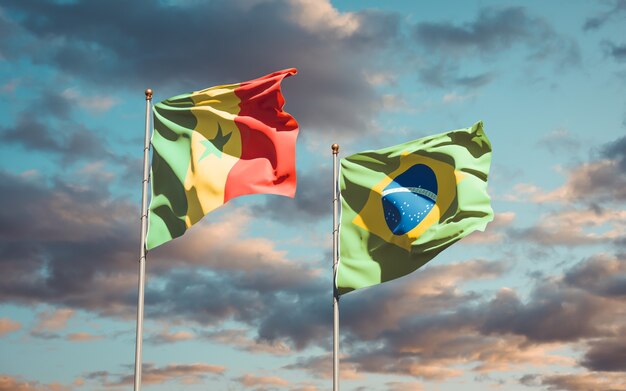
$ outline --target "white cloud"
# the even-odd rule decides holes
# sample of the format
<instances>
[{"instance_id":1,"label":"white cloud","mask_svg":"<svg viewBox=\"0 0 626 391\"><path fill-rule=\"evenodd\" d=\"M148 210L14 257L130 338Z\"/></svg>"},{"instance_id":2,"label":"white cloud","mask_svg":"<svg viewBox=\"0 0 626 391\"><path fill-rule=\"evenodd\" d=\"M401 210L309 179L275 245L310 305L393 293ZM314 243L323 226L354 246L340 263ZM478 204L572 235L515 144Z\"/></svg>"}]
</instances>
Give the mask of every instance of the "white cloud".
<instances>
[{"instance_id":1,"label":"white cloud","mask_svg":"<svg viewBox=\"0 0 626 391\"><path fill-rule=\"evenodd\" d=\"M312 33L322 33L325 31L331 31L342 37L349 36L359 29L360 25L358 18L352 13L341 13L327 0L291 0L293 7L290 16L298 25Z\"/></svg>"},{"instance_id":2,"label":"white cloud","mask_svg":"<svg viewBox=\"0 0 626 391\"><path fill-rule=\"evenodd\" d=\"M467 100L476 96L476 94L468 94L464 95L458 94L455 92L451 92L447 94L445 94L442 98L442 102L445 104L459 103Z\"/></svg>"},{"instance_id":3,"label":"white cloud","mask_svg":"<svg viewBox=\"0 0 626 391\"><path fill-rule=\"evenodd\" d=\"M0 337L4 336L6 334L19 330L22 326L20 323L8 318L0 318Z\"/></svg>"},{"instance_id":4,"label":"white cloud","mask_svg":"<svg viewBox=\"0 0 626 391\"><path fill-rule=\"evenodd\" d=\"M63 308L55 310L46 310L41 312L37 314L38 319L38 323L33 327L33 332L41 332L58 331L64 329L69 319L72 318L75 312L73 309L67 308Z\"/></svg>"},{"instance_id":5,"label":"white cloud","mask_svg":"<svg viewBox=\"0 0 626 391\"><path fill-rule=\"evenodd\" d=\"M105 112L111 109L117 103L117 99L110 96L100 95L96 95L86 96L82 94L75 88L68 88L61 92L61 96L67 100L92 113L96 113L97 114Z\"/></svg>"}]
</instances>

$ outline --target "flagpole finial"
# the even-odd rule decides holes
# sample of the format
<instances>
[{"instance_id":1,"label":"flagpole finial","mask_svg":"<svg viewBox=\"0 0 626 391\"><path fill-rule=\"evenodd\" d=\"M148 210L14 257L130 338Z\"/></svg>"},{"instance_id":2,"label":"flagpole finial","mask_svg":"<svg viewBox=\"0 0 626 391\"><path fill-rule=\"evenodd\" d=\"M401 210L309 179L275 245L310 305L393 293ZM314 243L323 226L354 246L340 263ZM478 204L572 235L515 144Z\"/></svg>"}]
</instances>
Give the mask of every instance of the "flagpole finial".
<instances>
[{"instance_id":1,"label":"flagpole finial","mask_svg":"<svg viewBox=\"0 0 626 391\"><path fill-rule=\"evenodd\" d=\"M153 93L152 89L149 88L145 90L146 100L150 100L152 99L152 95Z\"/></svg>"},{"instance_id":2,"label":"flagpole finial","mask_svg":"<svg viewBox=\"0 0 626 391\"><path fill-rule=\"evenodd\" d=\"M338 154L339 149L339 145L335 143L334 145L333 143L331 147L334 155Z\"/></svg>"}]
</instances>

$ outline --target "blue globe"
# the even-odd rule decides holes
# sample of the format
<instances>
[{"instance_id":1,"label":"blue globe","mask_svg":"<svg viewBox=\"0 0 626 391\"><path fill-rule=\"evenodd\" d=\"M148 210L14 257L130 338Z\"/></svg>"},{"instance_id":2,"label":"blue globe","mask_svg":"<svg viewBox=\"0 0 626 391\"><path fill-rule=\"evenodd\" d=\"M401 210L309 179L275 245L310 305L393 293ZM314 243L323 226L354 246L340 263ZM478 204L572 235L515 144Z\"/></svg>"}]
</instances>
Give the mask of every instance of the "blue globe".
<instances>
[{"instance_id":1,"label":"blue globe","mask_svg":"<svg viewBox=\"0 0 626 391\"><path fill-rule=\"evenodd\" d=\"M382 197L382 204L385 220L389 228L394 235L403 235L415 228L428 214L432 209L436 202L438 189L436 176L432 169L426 165L422 164L417 164L412 166L398 176L383 190Z\"/></svg>"}]
</instances>

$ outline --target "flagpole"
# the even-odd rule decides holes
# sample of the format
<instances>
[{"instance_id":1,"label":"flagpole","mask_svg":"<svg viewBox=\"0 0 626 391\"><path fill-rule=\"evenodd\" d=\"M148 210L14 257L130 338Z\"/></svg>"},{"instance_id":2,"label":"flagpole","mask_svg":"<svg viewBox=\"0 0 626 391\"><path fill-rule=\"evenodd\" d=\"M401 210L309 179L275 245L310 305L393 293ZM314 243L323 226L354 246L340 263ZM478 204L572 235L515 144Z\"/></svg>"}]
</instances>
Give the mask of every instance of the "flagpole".
<instances>
[{"instance_id":1,"label":"flagpole","mask_svg":"<svg viewBox=\"0 0 626 391\"><path fill-rule=\"evenodd\" d=\"M339 296L336 284L337 269L338 263L338 213L338 205L339 189L337 177L337 157L339 149L338 143L331 146L333 155L333 391L339 391L339 304Z\"/></svg>"},{"instance_id":2,"label":"flagpole","mask_svg":"<svg viewBox=\"0 0 626 391\"><path fill-rule=\"evenodd\" d=\"M145 129L143 171L142 194L141 229L140 238L141 243L140 250L139 269L138 292L137 320L136 337L135 365L134 380L134 391L140 391L141 387L142 363L142 342L144 303L145 269L146 251L147 215L148 204L147 200L149 176L149 161L150 139L150 112L152 96L153 91L149 88L145 90L146 103Z\"/></svg>"}]
</instances>

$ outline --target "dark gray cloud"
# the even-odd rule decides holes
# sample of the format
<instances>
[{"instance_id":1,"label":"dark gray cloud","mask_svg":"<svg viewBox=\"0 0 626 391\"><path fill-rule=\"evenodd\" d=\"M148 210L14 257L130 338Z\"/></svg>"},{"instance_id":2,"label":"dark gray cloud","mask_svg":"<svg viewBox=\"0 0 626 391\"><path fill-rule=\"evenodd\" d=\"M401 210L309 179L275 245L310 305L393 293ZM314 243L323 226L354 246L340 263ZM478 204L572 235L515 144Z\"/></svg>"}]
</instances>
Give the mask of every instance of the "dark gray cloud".
<instances>
[{"instance_id":1,"label":"dark gray cloud","mask_svg":"<svg viewBox=\"0 0 626 391\"><path fill-rule=\"evenodd\" d=\"M1 278L0 299L6 302L38 302L83 308L105 313L113 310L118 305L131 309L132 302L130 293L113 288L120 285L120 273L132 273L133 263L128 261L136 258L136 229L132 229L137 210L124 201L110 197L106 188L92 188L58 181L49 187L40 183L35 179L24 178L1 172L0 189L9 208L4 208L0 214L0 264Z\"/></svg>"},{"instance_id":2,"label":"dark gray cloud","mask_svg":"<svg viewBox=\"0 0 626 391\"><path fill-rule=\"evenodd\" d=\"M624 303L624 295L609 287L616 286L625 272L613 257L588 260L567 270L563 279L539 281L526 301L507 289L490 299L483 294L461 291L461 283L500 276L507 270L501 262L471 261L450 265L431 265L393 284L379 286L342 297L342 337L348 362L360 371L404 374L427 379L440 379L458 375L455 364L474 362L481 371L503 363L546 363L545 352L534 353L533 347L548 343L597 340L583 361L587 366L600 365L608 353L601 342L615 337L614 330L626 327L613 313ZM124 200L113 199L104 188L95 190L58 181L48 185L2 172L0 190L11 210L0 212L0 297L3 302L41 303L85 309L99 314L133 317L136 305L137 209ZM208 239L225 230L224 226L208 224L186 234L184 245L175 241L168 247L151 251L148 266L149 281L146 292L146 315L148 319L197 325L200 329L230 320L247 326L251 336L259 341L281 341L296 349L314 346L329 348L331 323L330 274L317 275L305 266L288 262L268 248L256 259L243 250L251 244L235 249L227 234L213 240L226 242L222 249ZM258 248L267 244L252 242ZM237 224L232 232L241 232Z\"/></svg>"},{"instance_id":3,"label":"dark gray cloud","mask_svg":"<svg viewBox=\"0 0 626 391\"><path fill-rule=\"evenodd\" d=\"M495 75L492 73L484 73L480 74L471 76L460 77L456 79L455 84L459 85L463 87L472 88L478 88L488 84L494 79Z\"/></svg>"},{"instance_id":4,"label":"dark gray cloud","mask_svg":"<svg viewBox=\"0 0 626 391\"><path fill-rule=\"evenodd\" d=\"M611 257L604 255L597 255L582 263L575 266L565 274L564 280L567 284L589 292L599 296L610 298L626 297L626 262L622 259Z\"/></svg>"},{"instance_id":5,"label":"dark gray cloud","mask_svg":"<svg viewBox=\"0 0 626 391\"><path fill-rule=\"evenodd\" d=\"M531 57L542 58L548 55L551 50L559 44L564 44L558 51L574 62L578 57L577 48L574 44L557 35L545 20L531 16L521 7L510 7L499 9L481 9L475 20L462 26L457 26L448 22L436 23L419 23L414 30L414 37L423 45L431 50L452 55L460 55L471 53L482 55L508 49L517 44L524 44L531 48Z\"/></svg>"},{"instance_id":6,"label":"dark gray cloud","mask_svg":"<svg viewBox=\"0 0 626 391\"><path fill-rule=\"evenodd\" d=\"M481 326L481 331L485 334L497 333L502 334L510 333L525 336L529 341L538 342L573 341L597 336L602 334L602 325L597 324L595 320L605 309L598 300L582 292L566 289L550 284L543 284L535 289L531 301L525 305L513 292L501 292L486 308L484 320Z\"/></svg>"},{"instance_id":7,"label":"dark gray cloud","mask_svg":"<svg viewBox=\"0 0 626 391\"><path fill-rule=\"evenodd\" d=\"M254 208L255 212L261 215L267 216L275 220L294 223L300 221L310 224L310 220L317 220L323 218L329 218L332 212L332 169L327 166L318 167L316 171L310 171L303 173L298 173L298 187L294 200L290 200L283 197L267 197L266 203Z\"/></svg>"},{"instance_id":8,"label":"dark gray cloud","mask_svg":"<svg viewBox=\"0 0 626 391\"><path fill-rule=\"evenodd\" d=\"M136 310L138 235L138 206L130 205L127 200L112 198L105 187L71 184L57 180L49 186L35 180L0 172L0 190L7 206L0 213L0 301L12 303L45 303L55 306L78 308L109 316L132 317ZM199 229L188 233L185 244L178 242L151 253L147 268L151 280L159 283L146 285L146 317L150 319L179 319L202 326L219 324L230 319L258 328L258 338L270 340L280 338L288 340L299 348L318 341L327 325L329 315L323 299L330 290L330 274L320 277L306 266L287 261L264 240L242 240L238 227L233 227L236 236L218 237L215 242L226 242L221 246L205 239L225 230L221 225L206 231ZM293 318L293 324L284 323L285 315ZM40 334L41 338L54 338L58 336ZM298 303L299 311L293 311L294 303Z\"/></svg>"},{"instance_id":9,"label":"dark gray cloud","mask_svg":"<svg viewBox=\"0 0 626 391\"><path fill-rule=\"evenodd\" d=\"M93 160L106 158L117 159L114 155L109 151L104 140L94 132L77 123L65 121L57 125L40 121L37 117L23 113L14 126L0 129L0 140L6 143L16 144L28 150L51 153L59 156L64 163L74 162L79 159L88 159Z\"/></svg>"},{"instance_id":10,"label":"dark gray cloud","mask_svg":"<svg viewBox=\"0 0 626 391\"><path fill-rule=\"evenodd\" d=\"M261 320L258 329L258 336L262 339L271 341L281 337L288 337L297 349L302 349L313 343L329 348L330 331L332 327L332 312L331 299L332 285L328 284L324 286L320 284L316 294L310 295L297 295L297 301L287 300L278 300L269 305L270 313Z\"/></svg>"},{"instance_id":11,"label":"dark gray cloud","mask_svg":"<svg viewBox=\"0 0 626 391\"><path fill-rule=\"evenodd\" d=\"M43 114L49 114L56 118L63 119L69 119L72 109L75 105L71 100L56 91L48 90L44 90L40 96L32 104Z\"/></svg>"},{"instance_id":12,"label":"dark gray cloud","mask_svg":"<svg viewBox=\"0 0 626 391\"><path fill-rule=\"evenodd\" d=\"M623 170L622 175L626 175L624 172L626 172L626 136L625 136L604 145L601 152L602 156L611 159L617 160L619 167Z\"/></svg>"},{"instance_id":13,"label":"dark gray cloud","mask_svg":"<svg viewBox=\"0 0 626 391\"><path fill-rule=\"evenodd\" d=\"M595 16L587 18L583 27L584 31L594 30L598 29L611 20L619 19L619 14L626 11L626 0L613 0L613 5L610 9Z\"/></svg>"},{"instance_id":14,"label":"dark gray cloud","mask_svg":"<svg viewBox=\"0 0 626 391\"><path fill-rule=\"evenodd\" d=\"M605 371L622 372L626 371L626 341L622 338L614 338L593 342L590 344L590 348L585 354L582 365L592 371Z\"/></svg>"},{"instance_id":15,"label":"dark gray cloud","mask_svg":"<svg viewBox=\"0 0 626 391\"><path fill-rule=\"evenodd\" d=\"M210 85L247 80L272 71L293 66L299 68L300 75L285 82L287 109L295 115L304 130L312 126L324 130L349 130L356 133L362 133L379 109L379 95L367 82L364 73L369 62L361 61L392 46L399 33L399 16L378 11L365 11L349 15L326 13L315 19L308 12L315 9L304 3L285 0L271 0L249 3L244 1L173 3L144 1L127 2L120 0L92 4L83 2L60 3L43 1L11 1L3 5L11 12L20 13L19 24L39 40L47 42L46 49L37 51L41 63L50 64L73 76L109 88L154 88L159 99L186 91L196 90Z\"/></svg>"},{"instance_id":16,"label":"dark gray cloud","mask_svg":"<svg viewBox=\"0 0 626 391\"><path fill-rule=\"evenodd\" d=\"M394 328L404 320L414 317L419 318L433 315L450 308L457 308L472 304L481 297L473 292L466 293L459 290L457 283L464 281L477 280L496 277L501 275L507 270L502 262L490 262L482 260L476 260L458 264L443 266L429 265L419 271L391 284L385 284L344 296L342 303L346 303L341 312L346 315L342 323L349 328L356 339L374 339L385 330ZM373 316L377 319L375 323L371 321Z\"/></svg>"},{"instance_id":17,"label":"dark gray cloud","mask_svg":"<svg viewBox=\"0 0 626 391\"><path fill-rule=\"evenodd\" d=\"M473 88L486 84L493 79L492 73L473 76L458 76L458 65L464 55L480 59L490 58L518 45L525 46L528 52L528 58L532 60L547 59L556 61L558 66L577 65L580 61L579 49L575 42L556 33L547 21L531 15L522 7L509 7L507 8L483 8L473 21L460 25L456 25L450 22L422 22L414 26L412 36L425 50L430 60L418 66L421 80L427 84L440 87L451 84Z\"/></svg>"},{"instance_id":18,"label":"dark gray cloud","mask_svg":"<svg viewBox=\"0 0 626 391\"><path fill-rule=\"evenodd\" d=\"M616 44L610 41L603 41L602 46L607 56L608 56L619 62L626 62L626 44Z\"/></svg>"},{"instance_id":19,"label":"dark gray cloud","mask_svg":"<svg viewBox=\"0 0 626 391\"><path fill-rule=\"evenodd\" d=\"M513 7L499 10L487 9L482 9L475 20L462 26L457 26L447 22L434 23L430 22L419 23L414 30L414 37L423 45L432 50L451 53L482 52L492 52L496 50L509 49L512 45L530 39L534 40L546 35L546 26L539 20L529 17L524 9L520 7ZM541 26L540 31L532 31ZM538 32L540 36L534 37Z\"/></svg>"},{"instance_id":20,"label":"dark gray cloud","mask_svg":"<svg viewBox=\"0 0 626 391\"><path fill-rule=\"evenodd\" d=\"M316 326L326 318L321 298L322 289L316 289L317 294L307 292L306 286L301 293L298 289L260 293L251 286L239 287L237 278L225 273L217 274L199 270L184 272L172 272L158 276L165 282L163 287L153 288L148 286L146 297L146 316L152 318L190 320L202 326L220 324L226 320L231 319L245 324L258 326L258 335L261 339L272 340L279 338L288 338L299 348L305 347L321 334L315 332ZM294 301L297 305L300 310L294 310Z\"/></svg>"},{"instance_id":21,"label":"dark gray cloud","mask_svg":"<svg viewBox=\"0 0 626 391\"><path fill-rule=\"evenodd\" d=\"M385 294L368 297L367 305L357 308L362 313L357 323L349 321L354 314L345 315L343 346L350 356L345 360L361 372L392 373L433 380L458 376L461 371L454 366L475 363L474 369L483 373L491 369L522 364L545 365L555 358L546 354L542 345L563 342L593 341L582 363L592 370L615 370L602 365L609 362L609 356L619 355L618 350L607 349L617 332L626 326L625 320L614 315L624 303L623 296L607 296L603 292L595 293L594 286L611 285L610 281L624 272L615 272L616 259L608 257L584 261L565 271L563 279L547 279L538 281L528 298L523 301L513 290L503 289L493 299L485 301L486 297L478 295L463 296L453 290L443 297L444 289L438 296L442 306L429 307L419 289L412 293L396 287L398 296ZM529 385L549 384L547 378L527 376L523 382ZM403 304L401 293L413 304L413 310L407 312ZM454 271L442 266L448 276L472 270L467 268ZM423 283L438 286L437 278L431 274ZM574 277L589 271L588 280L578 281ZM377 341L377 346L363 345L362 341ZM591 380L604 384L603 376L599 376ZM475 264L474 268L480 266L485 273L487 264ZM450 289L456 288L454 280L448 280ZM367 322L375 317L377 322ZM420 289L430 290L426 285ZM594 273L592 269L602 270Z\"/></svg>"}]
</instances>

